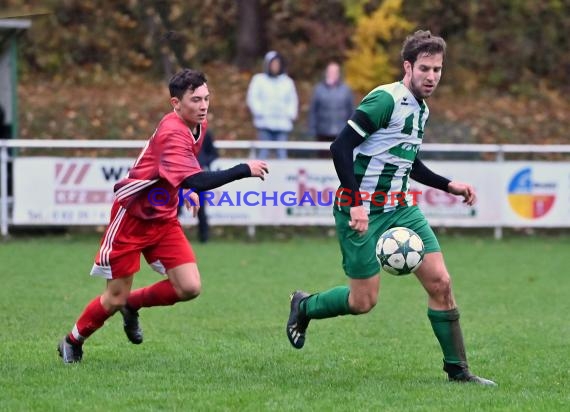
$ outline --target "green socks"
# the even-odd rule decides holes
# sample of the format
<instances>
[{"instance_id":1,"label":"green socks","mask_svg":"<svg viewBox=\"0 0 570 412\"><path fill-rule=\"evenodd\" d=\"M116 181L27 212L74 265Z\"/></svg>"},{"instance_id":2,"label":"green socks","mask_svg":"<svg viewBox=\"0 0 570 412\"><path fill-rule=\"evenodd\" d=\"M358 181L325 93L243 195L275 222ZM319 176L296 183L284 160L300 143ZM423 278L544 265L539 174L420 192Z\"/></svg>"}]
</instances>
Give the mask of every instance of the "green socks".
<instances>
[{"instance_id":1,"label":"green socks","mask_svg":"<svg viewBox=\"0 0 570 412\"><path fill-rule=\"evenodd\" d=\"M305 299L301 304L301 311L304 312L309 319L321 319L334 317L342 315L346 315L350 313L348 301L350 290L347 286L340 286L329 290L312 295Z\"/></svg>"},{"instance_id":2,"label":"green socks","mask_svg":"<svg viewBox=\"0 0 570 412\"><path fill-rule=\"evenodd\" d=\"M434 332L441 346L444 356L444 362L452 364L467 364L464 342L459 322L459 312L457 308L449 310L434 310L428 307L428 315Z\"/></svg>"},{"instance_id":3,"label":"green socks","mask_svg":"<svg viewBox=\"0 0 570 412\"><path fill-rule=\"evenodd\" d=\"M457 308L449 310L435 310L428 307L428 317L430 321L434 332L438 340L444 355L444 361L450 364L467 365L464 343L462 333L459 322L459 312ZM348 300L350 289L345 286L339 286L326 291L311 295L301 302L301 311L310 319L321 319L350 314Z\"/></svg>"}]
</instances>

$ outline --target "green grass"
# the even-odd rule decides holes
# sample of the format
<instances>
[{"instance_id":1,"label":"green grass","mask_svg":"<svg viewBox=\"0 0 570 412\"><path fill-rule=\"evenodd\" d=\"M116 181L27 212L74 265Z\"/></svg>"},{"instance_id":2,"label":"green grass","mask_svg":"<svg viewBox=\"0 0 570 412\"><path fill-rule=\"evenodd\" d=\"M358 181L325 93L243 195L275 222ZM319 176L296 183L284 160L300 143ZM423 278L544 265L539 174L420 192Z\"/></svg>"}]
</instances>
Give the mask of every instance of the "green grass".
<instances>
[{"instance_id":1,"label":"green grass","mask_svg":"<svg viewBox=\"0 0 570 412\"><path fill-rule=\"evenodd\" d=\"M379 304L369 315L311 322L306 347L299 352L290 347L284 332L288 309L288 292L299 287L314 292L345 283L335 239L298 239L252 243L214 241L207 245L195 245L203 280L203 294L196 300L171 307L140 311L146 338L141 346L130 345L124 337L120 317L114 317L86 343L83 364L63 365L56 353L56 343L71 327L86 303L104 288L103 281L88 276L99 238L73 236L17 239L0 245L0 343L0 410L75 411L179 410L206 411L261 410L346 411L562 411L570 404L568 366L570 291L567 263L570 238L514 238L499 242L475 237L440 237L462 315L462 324L472 371L499 382L498 389L448 383L441 369L441 354L427 318L425 294L413 276L400 278L384 275ZM160 278L145 266L135 279L135 286L147 285Z\"/></svg>"}]
</instances>

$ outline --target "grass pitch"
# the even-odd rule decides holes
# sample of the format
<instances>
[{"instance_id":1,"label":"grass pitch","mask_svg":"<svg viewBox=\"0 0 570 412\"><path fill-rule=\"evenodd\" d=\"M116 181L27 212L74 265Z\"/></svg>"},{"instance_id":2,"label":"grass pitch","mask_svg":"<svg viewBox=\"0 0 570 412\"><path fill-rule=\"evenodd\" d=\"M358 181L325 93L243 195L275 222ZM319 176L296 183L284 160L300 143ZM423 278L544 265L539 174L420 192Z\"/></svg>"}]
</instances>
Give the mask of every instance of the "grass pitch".
<instances>
[{"instance_id":1,"label":"grass pitch","mask_svg":"<svg viewBox=\"0 0 570 412\"><path fill-rule=\"evenodd\" d=\"M56 354L57 341L69 330L88 301L103 290L104 281L88 277L99 238L71 236L17 239L0 245L0 388L0 410L75 411L176 411L273 411L292 410L315 411L564 411L570 403L568 353L570 342L570 280L568 270L569 238L518 238L501 241L472 237L440 237L454 283L471 367L476 374L498 381L498 389L448 383L442 370L442 355L427 318L425 294L413 276L398 278L384 274L379 304L370 314L311 322L305 348L299 351L290 347L284 331L289 309L288 295L293 289L321 290L345 283L335 239L299 239L250 243L214 241L206 245L194 245L203 279L203 294L196 300L165 308L142 309L141 316L146 341L140 346L131 345L123 334L120 316L113 317L86 343L83 364L65 366ZM145 265L134 281L137 288L160 279Z\"/></svg>"}]
</instances>

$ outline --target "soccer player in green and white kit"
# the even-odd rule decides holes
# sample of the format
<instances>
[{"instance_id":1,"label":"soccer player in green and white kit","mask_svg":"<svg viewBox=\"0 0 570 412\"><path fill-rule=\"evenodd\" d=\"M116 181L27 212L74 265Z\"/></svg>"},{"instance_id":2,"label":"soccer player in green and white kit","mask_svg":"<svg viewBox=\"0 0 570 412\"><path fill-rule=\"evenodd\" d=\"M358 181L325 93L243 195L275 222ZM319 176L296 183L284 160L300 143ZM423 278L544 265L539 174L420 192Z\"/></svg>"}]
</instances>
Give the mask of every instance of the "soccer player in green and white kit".
<instances>
[{"instance_id":1,"label":"soccer player in green and white kit","mask_svg":"<svg viewBox=\"0 0 570 412\"><path fill-rule=\"evenodd\" d=\"M410 178L429 186L463 197L464 203L471 205L477 200L473 187L467 184L449 180L432 172L416 156L420 147L429 111L425 101L435 90L441 77L446 45L441 37L434 36L428 31L417 31L405 40L402 50L403 65L405 73L402 81L377 87L364 98L349 121L331 146L333 161L341 184L334 207L336 228L343 259L343 269L350 279L349 286L340 286L314 295L298 290L291 295L291 309L286 329L290 343L299 350L305 344L305 333L311 319L321 319L350 314L354 315L367 313L376 305L380 283L380 268L375 255L375 247L380 235L390 227L403 226L412 229L422 238L426 251L423 263L415 274L428 294L428 317L443 352L444 369L450 381L469 382L484 385L496 385L492 381L473 375L468 367L459 319L459 312L452 293L450 276L446 268L438 241L423 214L409 195L401 202L386 202L384 198L363 199L357 193L381 193L408 192ZM350 199L347 205L342 199Z\"/></svg>"}]
</instances>

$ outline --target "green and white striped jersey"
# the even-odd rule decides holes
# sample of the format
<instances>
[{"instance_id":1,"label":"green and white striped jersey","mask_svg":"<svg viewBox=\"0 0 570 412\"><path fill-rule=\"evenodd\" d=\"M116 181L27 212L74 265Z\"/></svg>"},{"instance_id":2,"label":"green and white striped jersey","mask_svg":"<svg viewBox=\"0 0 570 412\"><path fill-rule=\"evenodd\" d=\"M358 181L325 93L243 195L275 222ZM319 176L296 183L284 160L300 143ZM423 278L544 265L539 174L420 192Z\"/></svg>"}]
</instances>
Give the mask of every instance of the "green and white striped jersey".
<instances>
[{"instance_id":1,"label":"green and white striped jersey","mask_svg":"<svg viewBox=\"0 0 570 412\"><path fill-rule=\"evenodd\" d=\"M348 123L365 141L353 150L354 170L360 192L370 194L371 198L362 202L369 213L381 213L412 205L413 197L408 194L410 170L422 143L425 125L430 112L424 101L419 102L401 81L377 87L365 97L356 109L366 114L369 122L361 121L358 125L353 117ZM348 213L350 206L341 204L340 209ZM399 201L397 193L405 193Z\"/></svg>"}]
</instances>

